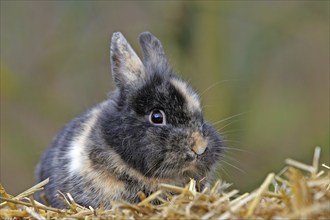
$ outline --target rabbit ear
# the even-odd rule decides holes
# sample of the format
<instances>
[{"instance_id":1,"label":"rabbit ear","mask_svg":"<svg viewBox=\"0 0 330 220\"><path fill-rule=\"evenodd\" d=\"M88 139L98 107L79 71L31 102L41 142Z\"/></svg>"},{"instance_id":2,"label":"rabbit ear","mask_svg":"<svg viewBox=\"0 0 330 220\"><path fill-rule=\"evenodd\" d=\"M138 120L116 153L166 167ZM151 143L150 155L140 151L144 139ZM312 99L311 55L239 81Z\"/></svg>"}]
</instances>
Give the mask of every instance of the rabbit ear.
<instances>
[{"instance_id":1,"label":"rabbit ear","mask_svg":"<svg viewBox=\"0 0 330 220\"><path fill-rule=\"evenodd\" d=\"M145 73L143 64L140 59L125 38L120 32L115 32L112 36L112 40L110 52L110 57L112 69L112 74L117 87L124 87L128 85L133 85L145 77Z\"/></svg>"},{"instance_id":2,"label":"rabbit ear","mask_svg":"<svg viewBox=\"0 0 330 220\"><path fill-rule=\"evenodd\" d=\"M140 34L139 38L140 44L142 48L144 56L144 64L146 68L156 69L159 68L165 69L168 67L167 58L166 58L164 50L161 43L155 36L148 32L144 32Z\"/></svg>"}]
</instances>

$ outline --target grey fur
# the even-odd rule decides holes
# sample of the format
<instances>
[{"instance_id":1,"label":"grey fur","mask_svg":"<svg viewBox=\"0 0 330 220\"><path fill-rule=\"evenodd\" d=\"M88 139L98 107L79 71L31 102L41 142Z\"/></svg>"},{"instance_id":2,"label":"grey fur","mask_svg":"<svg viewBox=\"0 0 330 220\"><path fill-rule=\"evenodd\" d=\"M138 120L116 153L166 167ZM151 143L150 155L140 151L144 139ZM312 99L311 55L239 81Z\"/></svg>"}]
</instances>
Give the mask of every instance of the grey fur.
<instances>
[{"instance_id":1,"label":"grey fur","mask_svg":"<svg viewBox=\"0 0 330 220\"><path fill-rule=\"evenodd\" d=\"M139 202L137 194L140 190L147 195L158 189L159 182L184 186L192 178L200 180L206 177L204 184L211 179L216 166L222 155L222 141L220 136L214 128L204 121L198 96L185 81L179 78L169 66L163 49L159 40L151 34L146 32L140 35L140 42L144 55L144 62L141 61L121 33L113 33L111 48L111 61L113 77L117 87L112 97L82 114L67 124L55 138L42 157L36 171L37 182L41 181L49 177L51 182L45 187L46 198L53 207L64 208L64 203L60 201L56 195L59 191L71 194L77 203L86 206L98 207L102 202L108 209L111 200L123 199L132 202ZM165 114L167 124L160 126L149 121L149 116L154 109L161 109ZM204 151L194 152L195 148Z\"/></svg>"}]
</instances>

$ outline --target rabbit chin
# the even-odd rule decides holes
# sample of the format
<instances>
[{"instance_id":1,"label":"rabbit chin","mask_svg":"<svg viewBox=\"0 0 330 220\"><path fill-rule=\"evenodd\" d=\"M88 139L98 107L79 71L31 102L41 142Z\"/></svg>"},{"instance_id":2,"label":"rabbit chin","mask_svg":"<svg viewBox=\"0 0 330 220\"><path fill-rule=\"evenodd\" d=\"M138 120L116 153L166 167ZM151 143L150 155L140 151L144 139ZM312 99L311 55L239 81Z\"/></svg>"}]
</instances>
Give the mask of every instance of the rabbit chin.
<instances>
[{"instance_id":1,"label":"rabbit chin","mask_svg":"<svg viewBox=\"0 0 330 220\"><path fill-rule=\"evenodd\" d=\"M195 181L199 182L206 178L206 174L204 172L204 174L197 169L196 166L188 166L190 167L183 168L181 172L182 172L181 177L184 181L185 179L185 184L187 184L188 183L190 179L194 179Z\"/></svg>"},{"instance_id":2,"label":"rabbit chin","mask_svg":"<svg viewBox=\"0 0 330 220\"><path fill-rule=\"evenodd\" d=\"M196 159L192 160L194 161L187 162L183 165L182 165L180 169L176 170L173 170L172 175L172 177L178 178L185 181L189 181L190 179L194 179L197 181L203 178L205 175L198 167L198 160Z\"/></svg>"},{"instance_id":3,"label":"rabbit chin","mask_svg":"<svg viewBox=\"0 0 330 220\"><path fill-rule=\"evenodd\" d=\"M167 169L160 172L159 171L155 173L154 174L153 176L158 179L171 179L177 181L186 183L191 178L195 178L196 176L200 176L202 175L200 171L198 169L195 163L190 162L190 163L181 164L180 167L178 166L174 168L167 168Z\"/></svg>"},{"instance_id":4,"label":"rabbit chin","mask_svg":"<svg viewBox=\"0 0 330 220\"><path fill-rule=\"evenodd\" d=\"M183 168L181 172L184 174L191 173L197 173L198 171L197 166L196 168L195 162L190 162L188 165Z\"/></svg>"}]
</instances>

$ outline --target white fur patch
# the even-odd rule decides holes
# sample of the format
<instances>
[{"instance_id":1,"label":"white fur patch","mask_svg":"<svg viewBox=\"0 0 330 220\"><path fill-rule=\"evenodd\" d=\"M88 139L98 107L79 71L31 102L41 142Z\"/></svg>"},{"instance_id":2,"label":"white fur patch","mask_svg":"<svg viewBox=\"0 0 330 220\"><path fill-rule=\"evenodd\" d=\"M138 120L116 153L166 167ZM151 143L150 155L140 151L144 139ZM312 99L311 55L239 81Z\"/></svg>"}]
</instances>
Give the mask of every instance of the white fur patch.
<instances>
[{"instance_id":1,"label":"white fur patch","mask_svg":"<svg viewBox=\"0 0 330 220\"><path fill-rule=\"evenodd\" d=\"M186 83L180 80L176 79L172 79L171 81L173 85L185 98L186 99L188 108L190 111L201 110L201 107L200 102L198 96L195 92L190 89Z\"/></svg>"},{"instance_id":2,"label":"white fur patch","mask_svg":"<svg viewBox=\"0 0 330 220\"><path fill-rule=\"evenodd\" d=\"M88 142L88 137L97 120L100 110L99 108L95 108L95 109L91 111L88 120L84 122L82 130L80 134L76 136L72 142L70 147L69 148L69 156L70 160L69 171L72 173L80 173L83 168L85 162L88 160L87 155L85 155L85 148L87 140Z\"/></svg>"}]
</instances>

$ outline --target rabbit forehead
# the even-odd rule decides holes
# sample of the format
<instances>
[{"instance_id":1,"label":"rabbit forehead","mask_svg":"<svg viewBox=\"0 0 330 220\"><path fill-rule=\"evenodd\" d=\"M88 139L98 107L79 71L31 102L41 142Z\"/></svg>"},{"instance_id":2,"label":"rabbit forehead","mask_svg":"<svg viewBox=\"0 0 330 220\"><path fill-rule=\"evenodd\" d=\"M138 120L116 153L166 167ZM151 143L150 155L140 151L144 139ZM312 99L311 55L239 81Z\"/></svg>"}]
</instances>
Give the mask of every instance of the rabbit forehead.
<instances>
[{"instance_id":1,"label":"rabbit forehead","mask_svg":"<svg viewBox=\"0 0 330 220\"><path fill-rule=\"evenodd\" d=\"M175 87L178 92L183 96L186 101L188 109L192 112L199 111L201 111L201 107L200 100L198 96L190 87L187 83L179 79L173 78L171 79L170 80L171 84Z\"/></svg>"}]
</instances>

